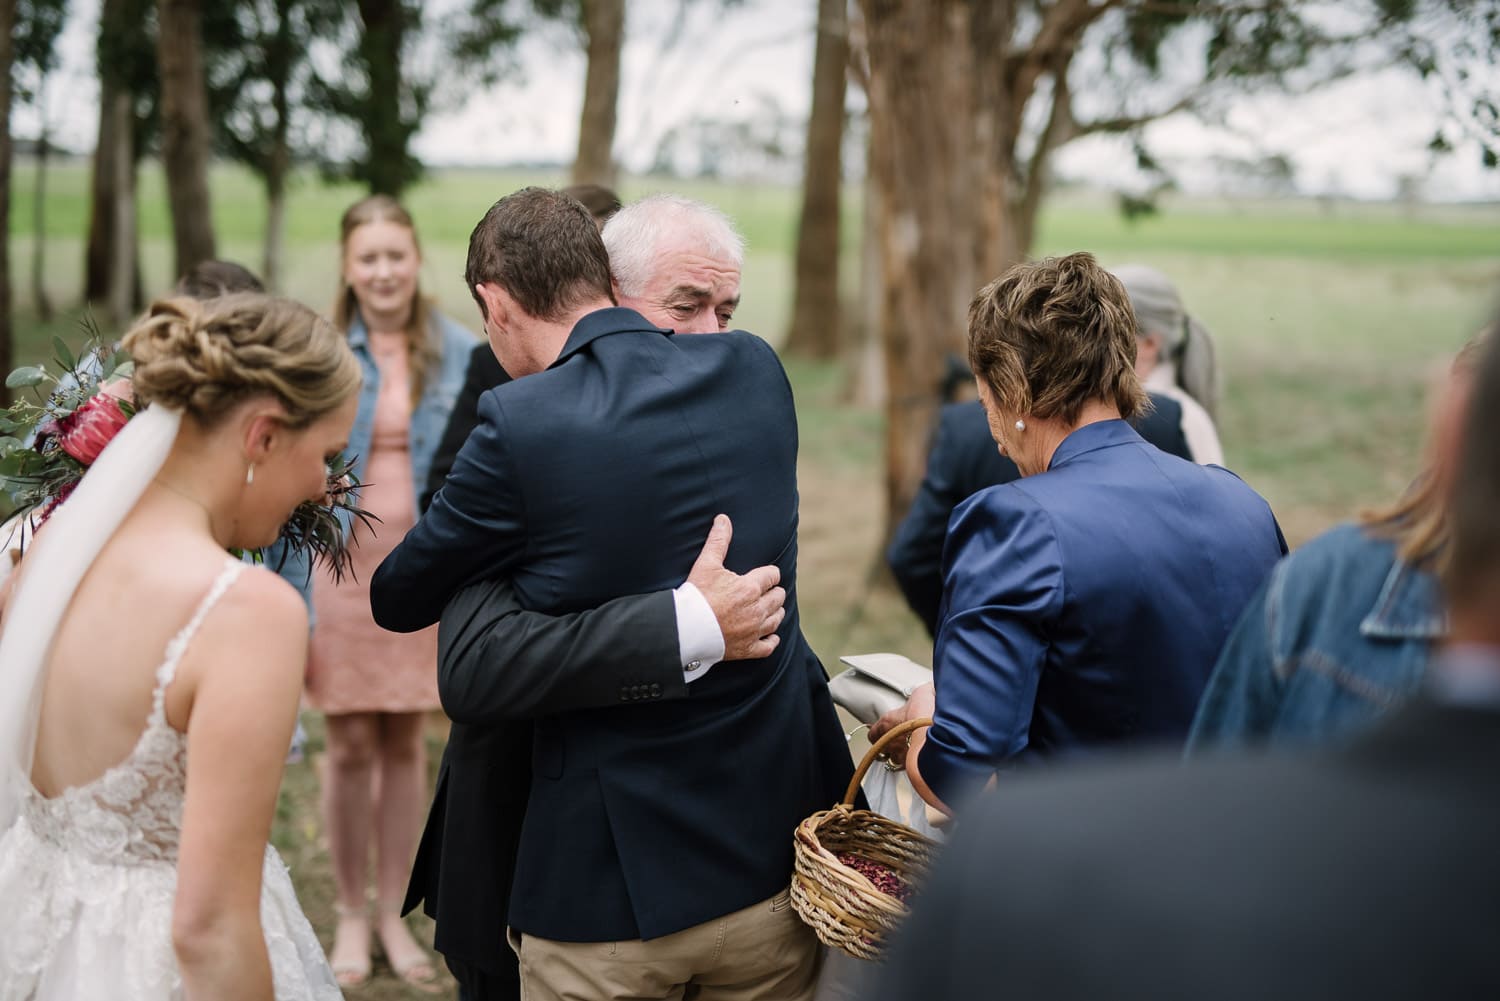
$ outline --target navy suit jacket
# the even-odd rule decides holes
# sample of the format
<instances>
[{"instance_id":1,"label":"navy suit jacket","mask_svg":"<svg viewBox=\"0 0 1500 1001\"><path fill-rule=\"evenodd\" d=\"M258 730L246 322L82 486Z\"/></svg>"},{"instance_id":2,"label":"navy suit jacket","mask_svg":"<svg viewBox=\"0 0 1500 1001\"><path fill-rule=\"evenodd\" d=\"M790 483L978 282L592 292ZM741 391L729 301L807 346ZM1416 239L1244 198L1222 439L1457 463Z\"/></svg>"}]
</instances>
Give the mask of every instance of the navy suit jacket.
<instances>
[{"instance_id":1,"label":"navy suit jacket","mask_svg":"<svg viewBox=\"0 0 1500 1001\"><path fill-rule=\"evenodd\" d=\"M671 336L628 309L605 309L581 319L550 369L499 387L480 398L480 421L428 511L372 577L375 620L387 628L412 631L432 623L460 586L477 579L509 579L525 608L557 614L595 607L614 597L666 589L684 581L717 512L728 513L735 527L726 565L740 573L770 562L779 566L788 601L777 650L765 660L717 665L677 700L652 684L622 686L617 707L542 715L535 723L532 784L515 870L509 922L523 932L556 940L593 941L659 937L748 906L784 890L792 872L792 831L804 817L837 801L853 769L819 662L800 633L796 594L796 418L790 387L772 348L749 333Z\"/></svg>"},{"instance_id":2,"label":"navy suit jacket","mask_svg":"<svg viewBox=\"0 0 1500 1001\"><path fill-rule=\"evenodd\" d=\"M945 592L934 654L936 713L919 765L930 787L951 804L979 786L1003 763L1023 756L1126 743L1182 743L1215 660L1240 613L1287 548L1268 504L1231 472L1170 456L1149 445L1126 422L1115 419L1083 426L1060 443L1046 472L981 491L956 509L944 555Z\"/></svg>"},{"instance_id":3,"label":"navy suit jacket","mask_svg":"<svg viewBox=\"0 0 1500 1001\"><path fill-rule=\"evenodd\" d=\"M908 604L935 637L942 590L941 560L949 522L955 507L981 489L1018 479L1021 475L1012 461L999 453L981 403L975 400L943 406L929 453L926 473L908 512L897 529L887 551L887 562ZM1152 393L1153 408L1137 421L1137 430L1146 441L1165 452L1188 460L1193 458L1181 429L1181 405L1171 397Z\"/></svg>"}]
</instances>

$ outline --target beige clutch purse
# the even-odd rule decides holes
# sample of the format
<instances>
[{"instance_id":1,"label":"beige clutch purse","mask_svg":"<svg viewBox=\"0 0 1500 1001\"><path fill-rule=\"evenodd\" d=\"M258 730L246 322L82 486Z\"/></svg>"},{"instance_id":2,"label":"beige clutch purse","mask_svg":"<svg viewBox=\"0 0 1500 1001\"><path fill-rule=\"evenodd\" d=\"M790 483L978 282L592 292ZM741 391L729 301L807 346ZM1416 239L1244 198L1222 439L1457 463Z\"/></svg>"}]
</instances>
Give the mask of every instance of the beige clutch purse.
<instances>
[{"instance_id":1,"label":"beige clutch purse","mask_svg":"<svg viewBox=\"0 0 1500 1001\"><path fill-rule=\"evenodd\" d=\"M932 681L933 671L901 655L890 653L874 653L840 657L847 669L828 681L829 692L835 704L843 708L862 723L871 724L887 712L903 705L915 689Z\"/></svg>"}]
</instances>

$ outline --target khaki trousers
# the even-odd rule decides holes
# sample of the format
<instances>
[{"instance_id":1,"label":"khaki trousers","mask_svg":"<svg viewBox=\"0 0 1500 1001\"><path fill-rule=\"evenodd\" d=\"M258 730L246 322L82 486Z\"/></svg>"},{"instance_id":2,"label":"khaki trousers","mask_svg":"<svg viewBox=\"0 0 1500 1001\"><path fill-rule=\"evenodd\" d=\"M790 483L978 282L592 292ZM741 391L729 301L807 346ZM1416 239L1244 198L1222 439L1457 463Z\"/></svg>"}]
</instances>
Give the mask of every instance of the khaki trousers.
<instances>
[{"instance_id":1,"label":"khaki trousers","mask_svg":"<svg viewBox=\"0 0 1500 1001\"><path fill-rule=\"evenodd\" d=\"M813 1001L823 954L815 935L794 913L789 890L747 908L658 939L594 943L557 942L509 930L509 941L519 957L522 1001Z\"/></svg>"}]
</instances>

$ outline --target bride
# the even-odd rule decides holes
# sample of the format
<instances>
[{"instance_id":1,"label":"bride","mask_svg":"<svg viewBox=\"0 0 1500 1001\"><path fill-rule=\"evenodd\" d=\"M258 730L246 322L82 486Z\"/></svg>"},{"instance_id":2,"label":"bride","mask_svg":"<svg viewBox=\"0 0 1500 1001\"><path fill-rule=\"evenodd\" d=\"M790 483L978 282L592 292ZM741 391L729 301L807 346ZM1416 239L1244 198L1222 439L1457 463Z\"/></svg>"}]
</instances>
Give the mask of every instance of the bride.
<instances>
[{"instance_id":1,"label":"bride","mask_svg":"<svg viewBox=\"0 0 1500 1001\"><path fill-rule=\"evenodd\" d=\"M305 606L292 587L265 569L247 567L225 551L268 545L299 502L324 498L326 458L342 449L355 415L359 368L341 336L306 307L266 296L241 295L206 301L159 300L123 340L135 360L134 393L150 406L127 423L34 541L19 569L0 627L0 900L0 1001L109 998L123 1001L339 998L340 993L280 861L267 842L303 677L307 630Z\"/></svg>"}]
</instances>

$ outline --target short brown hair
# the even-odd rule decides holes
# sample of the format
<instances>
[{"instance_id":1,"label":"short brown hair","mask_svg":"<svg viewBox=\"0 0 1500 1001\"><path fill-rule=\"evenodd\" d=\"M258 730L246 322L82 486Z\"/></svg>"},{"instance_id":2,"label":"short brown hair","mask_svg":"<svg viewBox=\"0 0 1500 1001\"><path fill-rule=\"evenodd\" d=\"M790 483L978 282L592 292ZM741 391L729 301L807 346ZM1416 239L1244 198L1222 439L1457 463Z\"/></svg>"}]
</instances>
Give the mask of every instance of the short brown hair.
<instances>
[{"instance_id":1,"label":"short brown hair","mask_svg":"<svg viewBox=\"0 0 1500 1001\"><path fill-rule=\"evenodd\" d=\"M1137 346L1136 322L1124 285L1100 266L1091 253L1076 254L1016 265L973 297L969 311L969 363L976 376L984 381L998 405L1008 413L1074 422L1085 404L1095 400L1115 405L1127 421L1151 406L1134 370Z\"/></svg>"},{"instance_id":2,"label":"short brown hair","mask_svg":"<svg viewBox=\"0 0 1500 1001\"><path fill-rule=\"evenodd\" d=\"M485 317L487 310L475 287L482 283L494 283L506 291L529 316L555 322L586 302L602 297L613 302L608 259L597 225L581 202L561 191L529 186L501 199L492 206L471 233L464 279Z\"/></svg>"}]
</instances>

